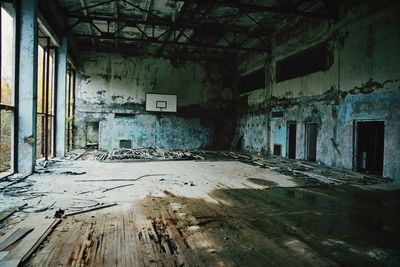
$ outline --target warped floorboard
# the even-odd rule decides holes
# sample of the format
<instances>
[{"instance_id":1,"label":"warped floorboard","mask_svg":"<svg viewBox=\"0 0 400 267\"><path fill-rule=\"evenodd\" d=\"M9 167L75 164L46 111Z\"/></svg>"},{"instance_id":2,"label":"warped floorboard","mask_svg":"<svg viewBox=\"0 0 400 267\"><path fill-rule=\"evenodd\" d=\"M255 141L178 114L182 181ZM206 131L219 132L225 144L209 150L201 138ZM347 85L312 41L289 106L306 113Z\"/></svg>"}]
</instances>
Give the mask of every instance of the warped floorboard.
<instances>
[{"instance_id":1,"label":"warped floorboard","mask_svg":"<svg viewBox=\"0 0 400 267\"><path fill-rule=\"evenodd\" d=\"M215 201L209 201L199 198L180 197L166 191L164 197L149 196L126 212L111 207L107 212L82 214L66 218L28 263L27 266L271 266L356 266L397 265L400 261L398 224L400 217L398 210L400 199L398 191L366 190L348 186L306 188L232 189L228 188L215 190L210 194Z\"/></svg>"}]
</instances>

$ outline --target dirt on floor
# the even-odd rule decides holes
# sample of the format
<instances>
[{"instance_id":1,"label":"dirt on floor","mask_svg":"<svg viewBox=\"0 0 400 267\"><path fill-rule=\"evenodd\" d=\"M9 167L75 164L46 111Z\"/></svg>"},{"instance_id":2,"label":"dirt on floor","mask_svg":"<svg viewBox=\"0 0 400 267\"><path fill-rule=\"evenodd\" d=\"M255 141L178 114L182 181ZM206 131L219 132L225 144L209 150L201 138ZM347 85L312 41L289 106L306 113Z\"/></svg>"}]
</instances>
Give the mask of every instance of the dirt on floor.
<instances>
[{"instance_id":1,"label":"dirt on floor","mask_svg":"<svg viewBox=\"0 0 400 267\"><path fill-rule=\"evenodd\" d=\"M367 190L349 186L326 186L314 188L269 188L261 189L241 188L228 188L213 190L210 195L217 201L211 202L203 199L177 196L165 190L165 197L148 196L126 212L110 211L104 214L82 215L69 218L61 224L42 248L29 262L27 266L53 266L57 265L92 266L397 266L400 262L400 232L398 227L400 220L400 191Z\"/></svg>"},{"instance_id":2,"label":"dirt on floor","mask_svg":"<svg viewBox=\"0 0 400 267\"><path fill-rule=\"evenodd\" d=\"M278 266L400 266L400 212L400 191L388 184L378 190L378 185L368 185L330 184L340 177L340 171L330 170L335 176L331 178L325 168L323 173L316 165L300 170L306 163L285 162L280 166L278 159L262 159L262 166L231 159L192 160L188 161L102 162L83 157L77 160L67 159L46 163L37 169L37 173L22 180L11 180L3 183L1 204L24 205L23 208L4 221L0 232L7 232L21 220L29 221L30 216L51 218L61 209L66 215L112 203L119 205L65 217L28 261L26 266ZM284 175L297 163L298 176ZM346 172L345 181L353 180L351 172ZM311 170L315 180L303 173ZM364 178L354 174L356 182Z\"/></svg>"}]
</instances>

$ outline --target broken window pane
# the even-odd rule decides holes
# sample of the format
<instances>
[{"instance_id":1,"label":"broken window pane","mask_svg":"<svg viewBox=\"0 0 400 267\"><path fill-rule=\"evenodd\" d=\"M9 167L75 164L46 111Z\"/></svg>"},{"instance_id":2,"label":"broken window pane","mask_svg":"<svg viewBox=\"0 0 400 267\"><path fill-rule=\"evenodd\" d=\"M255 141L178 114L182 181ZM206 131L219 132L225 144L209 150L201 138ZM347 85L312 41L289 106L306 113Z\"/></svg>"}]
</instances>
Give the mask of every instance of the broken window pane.
<instances>
[{"instance_id":1,"label":"broken window pane","mask_svg":"<svg viewBox=\"0 0 400 267\"><path fill-rule=\"evenodd\" d=\"M1 90L0 99L2 104L11 105L13 104L12 96L13 96L12 90L13 84L13 18L1 7Z\"/></svg>"},{"instance_id":2,"label":"broken window pane","mask_svg":"<svg viewBox=\"0 0 400 267\"><path fill-rule=\"evenodd\" d=\"M14 103L13 98L14 95L13 90L13 48L14 50L13 41L13 17L3 8L1 8L1 75L0 104L1 102L0 111L0 173L10 169L11 169L12 146L13 104Z\"/></svg>"},{"instance_id":3,"label":"broken window pane","mask_svg":"<svg viewBox=\"0 0 400 267\"><path fill-rule=\"evenodd\" d=\"M12 137L12 111L2 109L4 110L0 110L0 118L1 122L0 135L0 172L10 169L11 165L11 155L12 141L11 143Z\"/></svg>"}]
</instances>

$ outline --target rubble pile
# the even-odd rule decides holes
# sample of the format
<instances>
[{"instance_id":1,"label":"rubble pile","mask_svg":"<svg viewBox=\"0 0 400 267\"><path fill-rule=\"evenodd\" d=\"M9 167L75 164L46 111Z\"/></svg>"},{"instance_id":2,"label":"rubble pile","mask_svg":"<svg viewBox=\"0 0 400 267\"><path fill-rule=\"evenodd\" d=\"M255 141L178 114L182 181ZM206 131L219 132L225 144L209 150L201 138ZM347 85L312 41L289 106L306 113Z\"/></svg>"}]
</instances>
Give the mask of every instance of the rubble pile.
<instances>
[{"instance_id":1,"label":"rubble pile","mask_svg":"<svg viewBox=\"0 0 400 267\"><path fill-rule=\"evenodd\" d=\"M138 149L124 149L114 150L108 151L102 154L98 154L96 157L97 160L103 161L107 159L110 160L125 160L129 159L142 160L204 160L203 156L200 156L198 152L194 150L167 150L155 148L140 148Z\"/></svg>"}]
</instances>

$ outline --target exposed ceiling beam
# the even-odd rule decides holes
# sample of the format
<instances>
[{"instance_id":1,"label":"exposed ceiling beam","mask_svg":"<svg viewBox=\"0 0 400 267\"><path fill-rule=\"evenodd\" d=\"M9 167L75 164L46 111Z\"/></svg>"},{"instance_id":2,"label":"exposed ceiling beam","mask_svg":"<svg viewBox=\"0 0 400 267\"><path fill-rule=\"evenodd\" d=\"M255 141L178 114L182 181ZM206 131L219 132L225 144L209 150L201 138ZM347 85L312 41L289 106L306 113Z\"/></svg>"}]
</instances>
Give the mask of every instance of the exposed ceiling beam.
<instances>
[{"instance_id":1,"label":"exposed ceiling beam","mask_svg":"<svg viewBox=\"0 0 400 267\"><path fill-rule=\"evenodd\" d=\"M207 48L223 50L239 51L266 52L270 52L268 48L253 48L233 46L227 46L211 44L206 44L195 42L183 42L176 40L175 41L163 40L155 38L147 38L147 39L127 37L115 36L109 34L105 34L101 36L95 35L76 34L72 34L72 36L80 38L86 38L90 39L93 38L99 40L113 40L116 38L122 41L131 42L145 43L152 44L164 44L170 46L181 46L192 47Z\"/></svg>"},{"instance_id":2,"label":"exposed ceiling beam","mask_svg":"<svg viewBox=\"0 0 400 267\"><path fill-rule=\"evenodd\" d=\"M168 30L171 26L171 22L165 20L161 21L157 21L134 19L124 17L120 16L117 18L113 16L107 15L88 15L74 14L70 14L69 17L71 19L75 19L79 20L75 23L71 23L70 27L74 26L78 23L92 23L95 21L100 21L108 23L111 22L120 23L124 23L128 27L135 27L144 25L154 27L160 27ZM180 28L184 28L191 29L195 30L199 28L196 22L193 22L189 24L185 24L177 22L174 27ZM228 29L226 33L248 34L248 29L240 29L231 27L233 28ZM269 36L270 32L254 31L253 33L254 35Z\"/></svg>"},{"instance_id":3,"label":"exposed ceiling beam","mask_svg":"<svg viewBox=\"0 0 400 267\"><path fill-rule=\"evenodd\" d=\"M177 28L177 24L180 22L182 14L184 14L186 9L187 9L190 4L190 1L187 1L183 3L183 4L177 12L176 16L169 28L168 32L164 39L165 40L169 40L172 34L176 29ZM163 45L157 50L156 55L156 56L160 56L163 54L165 47L165 45Z\"/></svg>"},{"instance_id":4,"label":"exposed ceiling beam","mask_svg":"<svg viewBox=\"0 0 400 267\"><path fill-rule=\"evenodd\" d=\"M87 16L88 16L88 6L86 2L86 0L80 0L81 5L82 7L81 11L83 11L84 15ZM88 26L89 28L90 34L94 34L93 31L94 31L93 29L93 25L91 22ZM96 44L94 39L92 39L92 45L95 46L95 44ZM112 1L107 1L110 2ZM95 4L94 6L96 6Z\"/></svg>"},{"instance_id":5,"label":"exposed ceiling beam","mask_svg":"<svg viewBox=\"0 0 400 267\"><path fill-rule=\"evenodd\" d=\"M116 0L110 0L102 2L96 4L90 5L86 5L78 9L71 11L72 12L78 12L82 11L84 12L86 11L87 13L87 10L95 7L101 6L107 4L108 4L115 1Z\"/></svg>"},{"instance_id":6,"label":"exposed ceiling beam","mask_svg":"<svg viewBox=\"0 0 400 267\"><path fill-rule=\"evenodd\" d=\"M120 0L120 1L125 3L139 10L140 11L141 11L150 16L157 19L162 19L162 18L150 11L150 10L142 8L139 5L135 4L134 4L127 0Z\"/></svg>"},{"instance_id":7,"label":"exposed ceiling beam","mask_svg":"<svg viewBox=\"0 0 400 267\"><path fill-rule=\"evenodd\" d=\"M273 13L285 15L296 16L306 17L320 19L334 19L333 14L326 14L311 12L307 12L290 8L284 8L280 5L276 6L264 6L242 3L237 1L229 0L190 0L200 3L214 3L221 7L225 7L236 8L245 13ZM180 0L183 1L189 1L187 0Z\"/></svg>"}]
</instances>

